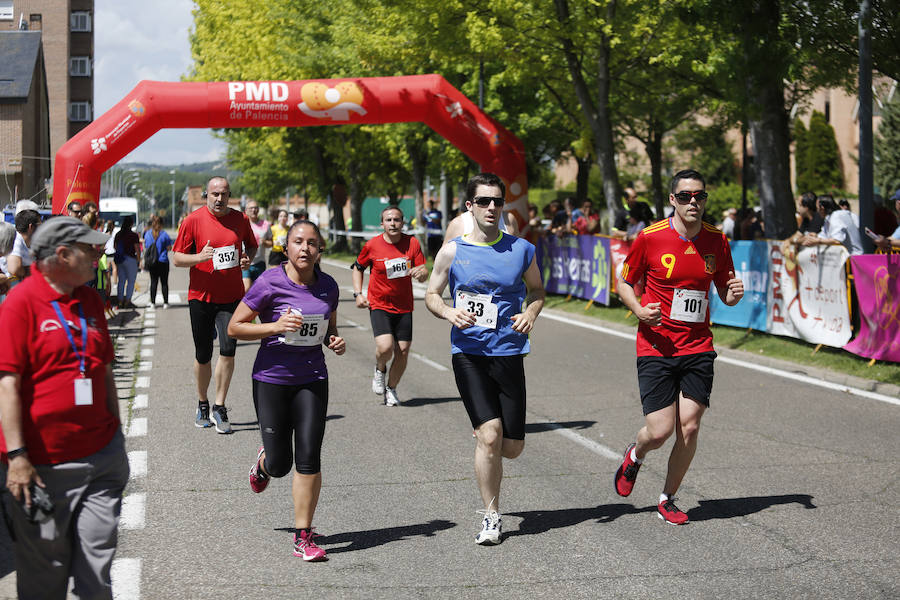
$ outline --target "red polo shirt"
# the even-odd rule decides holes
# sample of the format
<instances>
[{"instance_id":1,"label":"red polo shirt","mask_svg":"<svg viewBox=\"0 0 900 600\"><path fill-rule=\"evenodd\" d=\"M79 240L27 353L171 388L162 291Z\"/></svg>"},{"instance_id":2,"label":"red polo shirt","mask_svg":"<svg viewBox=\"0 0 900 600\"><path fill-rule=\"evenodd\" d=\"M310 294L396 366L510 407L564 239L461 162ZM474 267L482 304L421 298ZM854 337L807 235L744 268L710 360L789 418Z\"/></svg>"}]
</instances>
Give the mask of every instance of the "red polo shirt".
<instances>
[{"instance_id":1,"label":"red polo shirt","mask_svg":"<svg viewBox=\"0 0 900 600\"><path fill-rule=\"evenodd\" d=\"M186 217L179 230L173 251L188 254L198 254L208 242L215 248L233 247L237 252L238 263L234 267L216 270L212 260L203 262L190 268L190 277L188 299L220 304L234 302L243 298L244 290L239 259L243 254L242 244L245 249L257 248L258 244L247 216L233 209L221 218L214 216L207 207L201 207Z\"/></svg>"},{"instance_id":2,"label":"red polo shirt","mask_svg":"<svg viewBox=\"0 0 900 600\"><path fill-rule=\"evenodd\" d=\"M0 329L4 334L4 341L0 346L0 372L19 373L23 433L30 460L33 464L53 464L80 459L104 448L111 440L121 423L107 408L105 376L106 367L115 357L108 330L102 302L95 290L82 285L75 289L72 297L61 294L51 287L36 268L31 276L14 288L0 306ZM74 380L79 377L79 361L52 305L56 299L78 349L83 350L79 313L75 306L81 305L87 323L88 335L85 363L86 375L92 382L92 403L88 405L75 405ZM0 430L0 442L6 461L6 442Z\"/></svg>"}]
</instances>

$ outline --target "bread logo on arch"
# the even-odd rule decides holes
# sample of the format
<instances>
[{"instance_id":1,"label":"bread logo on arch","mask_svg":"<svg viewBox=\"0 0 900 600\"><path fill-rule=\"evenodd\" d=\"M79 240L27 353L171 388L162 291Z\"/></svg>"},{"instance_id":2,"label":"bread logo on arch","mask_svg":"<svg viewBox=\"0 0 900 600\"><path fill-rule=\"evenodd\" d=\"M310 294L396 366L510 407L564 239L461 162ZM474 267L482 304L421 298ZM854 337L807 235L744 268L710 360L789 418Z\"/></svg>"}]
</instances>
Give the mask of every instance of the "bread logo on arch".
<instances>
[{"instance_id":1,"label":"bread logo on arch","mask_svg":"<svg viewBox=\"0 0 900 600\"><path fill-rule=\"evenodd\" d=\"M361 106L364 99L362 90L354 81L344 81L332 87L320 82L308 82L301 87L301 95L302 101L298 106L302 112L312 117L322 119L329 118L335 121L349 121L351 111L364 116L368 112Z\"/></svg>"}]
</instances>

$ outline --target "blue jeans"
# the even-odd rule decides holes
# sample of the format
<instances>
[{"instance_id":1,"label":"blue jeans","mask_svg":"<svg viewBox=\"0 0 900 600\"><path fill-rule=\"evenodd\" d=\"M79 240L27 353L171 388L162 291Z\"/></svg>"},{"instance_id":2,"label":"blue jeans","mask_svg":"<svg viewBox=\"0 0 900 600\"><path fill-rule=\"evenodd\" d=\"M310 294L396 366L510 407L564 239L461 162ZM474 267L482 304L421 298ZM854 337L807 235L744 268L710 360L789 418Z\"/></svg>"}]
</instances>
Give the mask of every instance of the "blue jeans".
<instances>
[{"instance_id":1,"label":"blue jeans","mask_svg":"<svg viewBox=\"0 0 900 600\"><path fill-rule=\"evenodd\" d=\"M118 269L117 297L120 304L124 301L130 301L133 294L138 268L138 264L136 259L127 255L123 261L117 264Z\"/></svg>"}]
</instances>

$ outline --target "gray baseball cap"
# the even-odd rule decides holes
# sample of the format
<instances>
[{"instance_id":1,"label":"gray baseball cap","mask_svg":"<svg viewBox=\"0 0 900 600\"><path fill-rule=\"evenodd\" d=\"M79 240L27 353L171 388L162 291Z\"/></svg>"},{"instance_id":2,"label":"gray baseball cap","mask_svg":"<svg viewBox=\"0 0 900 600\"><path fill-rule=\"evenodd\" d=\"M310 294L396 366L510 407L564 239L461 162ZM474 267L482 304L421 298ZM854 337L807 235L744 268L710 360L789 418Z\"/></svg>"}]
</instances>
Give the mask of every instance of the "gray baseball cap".
<instances>
[{"instance_id":1,"label":"gray baseball cap","mask_svg":"<svg viewBox=\"0 0 900 600\"><path fill-rule=\"evenodd\" d=\"M31 240L30 249L36 260L41 260L55 253L57 247L61 245L71 245L77 242L81 242L93 245L105 244L109 238L109 235L92 229L80 220L70 216L57 216L49 219L38 226Z\"/></svg>"}]
</instances>

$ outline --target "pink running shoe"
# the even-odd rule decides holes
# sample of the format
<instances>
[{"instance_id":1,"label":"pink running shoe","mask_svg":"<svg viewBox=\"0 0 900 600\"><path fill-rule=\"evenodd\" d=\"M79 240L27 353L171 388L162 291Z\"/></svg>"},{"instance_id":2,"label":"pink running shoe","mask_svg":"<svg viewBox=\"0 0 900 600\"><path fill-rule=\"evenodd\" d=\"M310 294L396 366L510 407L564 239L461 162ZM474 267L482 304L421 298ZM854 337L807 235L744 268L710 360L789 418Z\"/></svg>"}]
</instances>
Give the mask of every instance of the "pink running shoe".
<instances>
[{"instance_id":1,"label":"pink running shoe","mask_svg":"<svg viewBox=\"0 0 900 600\"><path fill-rule=\"evenodd\" d=\"M317 546L313 538L319 535L311 528L298 530L294 535L293 556L300 557L305 561L310 562L326 561L327 559L325 550Z\"/></svg>"},{"instance_id":2,"label":"pink running shoe","mask_svg":"<svg viewBox=\"0 0 900 600\"><path fill-rule=\"evenodd\" d=\"M255 493L260 493L265 490L270 481L270 477L266 475L260 467L260 460L264 452L264 447L260 445L257 458L249 472L249 481L251 489Z\"/></svg>"},{"instance_id":3,"label":"pink running shoe","mask_svg":"<svg viewBox=\"0 0 900 600\"><path fill-rule=\"evenodd\" d=\"M616 472L614 477L615 489L618 495L626 497L631 493L635 483L638 472L642 465L631 459L631 452L635 445L633 442L626 448L622 463Z\"/></svg>"}]
</instances>

